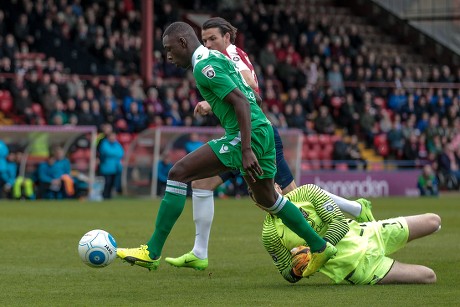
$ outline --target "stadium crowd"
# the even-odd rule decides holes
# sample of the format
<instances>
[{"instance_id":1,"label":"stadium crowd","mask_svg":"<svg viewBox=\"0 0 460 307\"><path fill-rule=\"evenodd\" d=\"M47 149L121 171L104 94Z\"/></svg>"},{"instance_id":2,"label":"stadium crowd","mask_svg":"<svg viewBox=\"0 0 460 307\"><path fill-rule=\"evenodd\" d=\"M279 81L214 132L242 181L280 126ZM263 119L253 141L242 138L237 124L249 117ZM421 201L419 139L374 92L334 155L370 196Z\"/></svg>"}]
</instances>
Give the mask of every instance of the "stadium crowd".
<instances>
[{"instance_id":1,"label":"stadium crowd","mask_svg":"<svg viewBox=\"0 0 460 307\"><path fill-rule=\"evenodd\" d=\"M411 63L411 54L400 54L395 50L377 52L366 39L368 32L377 31L344 9L333 6L330 1L312 3L300 1L281 1L276 5L250 0L241 8L228 7L211 13L229 19L238 29L237 45L247 52L257 72L266 114L273 124L281 128L299 128L307 135L330 135L337 145L328 147L327 156L312 156L304 150L304 158L354 160L365 165L356 142L363 142L386 159L414 161L419 168L428 163L446 180L458 182L460 178L460 90L453 85L460 83L460 68L437 65L433 63ZM161 38L163 29L170 23L181 18L171 1L155 1L155 15L153 84L143 84L140 76L141 23L140 2L135 0L116 1L52 0L17 0L2 4L0 11L0 110L11 123L33 125L96 125L101 132L104 124L110 124L117 133L138 133L149 127L163 126L196 126L219 125L214 117L193 117L193 108L201 99L190 74L165 61ZM72 44L76 45L111 69L111 74L100 76L83 76L72 73L63 62L41 52L37 45L44 30Z\"/></svg>"}]
</instances>

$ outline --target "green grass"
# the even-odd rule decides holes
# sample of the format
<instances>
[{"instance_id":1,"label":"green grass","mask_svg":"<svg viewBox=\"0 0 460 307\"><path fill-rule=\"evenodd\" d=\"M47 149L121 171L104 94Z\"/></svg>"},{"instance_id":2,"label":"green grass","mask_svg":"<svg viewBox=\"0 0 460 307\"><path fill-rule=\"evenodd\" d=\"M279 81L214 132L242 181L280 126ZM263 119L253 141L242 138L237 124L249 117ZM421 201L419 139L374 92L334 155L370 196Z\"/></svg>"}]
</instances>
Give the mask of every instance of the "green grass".
<instances>
[{"instance_id":1,"label":"green grass","mask_svg":"<svg viewBox=\"0 0 460 307\"><path fill-rule=\"evenodd\" d=\"M139 267L132 267L117 260L108 267L101 269L92 269L81 262L77 253L77 242L86 231L97 228L105 229L113 235L120 246L129 247L136 246L148 240L154 228L154 220L158 207L157 201L127 199L101 203L81 202L0 202L0 306L258 306L287 306L291 305L316 306L458 306L460 299L460 279L457 269L460 262L460 246L458 239L460 232L460 200L458 196L447 196L436 199L400 198L377 199L373 201L375 217L380 218L429 212L438 213L443 219L441 231L433 235L410 243L406 248L393 256L400 261L427 265L436 271L439 281L433 285L402 285L368 286L333 285L321 273L293 285L286 282L279 274L261 245L260 233L264 213L246 200L217 200L210 245L210 267L201 273L193 270L174 268L163 262L158 271L151 272ZM189 199L185 209L164 247L164 256L177 256L192 249L195 232Z\"/></svg>"}]
</instances>

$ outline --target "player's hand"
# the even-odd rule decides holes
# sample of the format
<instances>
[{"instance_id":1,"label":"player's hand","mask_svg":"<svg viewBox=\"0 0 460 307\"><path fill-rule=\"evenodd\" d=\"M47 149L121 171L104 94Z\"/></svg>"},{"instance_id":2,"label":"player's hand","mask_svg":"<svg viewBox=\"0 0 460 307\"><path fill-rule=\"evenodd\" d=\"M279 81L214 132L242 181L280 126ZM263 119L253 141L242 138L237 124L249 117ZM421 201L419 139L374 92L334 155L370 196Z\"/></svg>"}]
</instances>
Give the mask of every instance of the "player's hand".
<instances>
[{"instance_id":1,"label":"player's hand","mask_svg":"<svg viewBox=\"0 0 460 307\"><path fill-rule=\"evenodd\" d=\"M254 183L256 180L256 176L259 176L263 174L263 172L254 153L253 153L252 149L248 149L250 150L244 150L242 153L242 157L243 167L247 174Z\"/></svg>"},{"instance_id":2,"label":"player's hand","mask_svg":"<svg viewBox=\"0 0 460 307\"><path fill-rule=\"evenodd\" d=\"M199 102L198 102L194 109L194 116L197 116L198 114L202 116L208 115L212 110L210 104L206 101L201 101Z\"/></svg>"}]
</instances>

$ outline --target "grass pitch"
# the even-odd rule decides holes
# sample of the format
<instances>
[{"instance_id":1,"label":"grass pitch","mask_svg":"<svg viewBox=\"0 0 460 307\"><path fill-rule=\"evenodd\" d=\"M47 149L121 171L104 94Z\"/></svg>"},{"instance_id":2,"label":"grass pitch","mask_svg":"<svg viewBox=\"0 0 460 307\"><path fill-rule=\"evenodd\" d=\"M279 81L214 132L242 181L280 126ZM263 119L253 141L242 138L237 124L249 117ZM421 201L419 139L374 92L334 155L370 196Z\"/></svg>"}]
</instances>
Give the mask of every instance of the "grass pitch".
<instances>
[{"instance_id":1,"label":"grass pitch","mask_svg":"<svg viewBox=\"0 0 460 307\"><path fill-rule=\"evenodd\" d=\"M207 270L200 272L189 269L173 268L163 261L158 271L150 272L140 267L132 267L118 259L108 267L101 269L93 269L83 264L78 257L77 244L82 235L89 230L99 228L109 231L121 247L134 247L147 241L152 233L159 202L152 200L139 200L129 199L98 203L73 201L0 202L0 306L286 306L294 305L331 306L458 306L460 299L460 279L457 269L460 263L460 244L458 238L460 231L460 196L444 196L439 198L389 198L373 200L374 215L379 218L434 212L442 216L442 230L434 235L411 242L406 248L395 254L394 258L400 261L427 265L436 271L439 281L433 285L398 285L372 286L332 285L328 279L320 274L292 285L286 282L279 274L261 245L260 235L264 213L253 205L248 199L217 200L210 245L210 265ZM194 228L190 199L176 224L165 246L163 256L178 256L192 249L194 237Z\"/></svg>"}]
</instances>

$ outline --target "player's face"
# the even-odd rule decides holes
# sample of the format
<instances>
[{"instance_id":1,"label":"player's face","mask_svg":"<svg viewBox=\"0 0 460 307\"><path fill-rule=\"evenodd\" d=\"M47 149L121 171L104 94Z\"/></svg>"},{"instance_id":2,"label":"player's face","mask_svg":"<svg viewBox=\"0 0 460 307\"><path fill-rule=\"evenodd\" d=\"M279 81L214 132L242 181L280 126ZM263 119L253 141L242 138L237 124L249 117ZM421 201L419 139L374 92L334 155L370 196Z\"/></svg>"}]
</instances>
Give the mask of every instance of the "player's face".
<instances>
[{"instance_id":1,"label":"player's face","mask_svg":"<svg viewBox=\"0 0 460 307\"><path fill-rule=\"evenodd\" d=\"M222 52L226 50L226 49L230 44L230 35L231 34L227 33L223 36L218 28L210 28L208 29L203 29L202 32L202 39L204 46L208 48L208 49L215 50Z\"/></svg>"},{"instance_id":2,"label":"player's face","mask_svg":"<svg viewBox=\"0 0 460 307\"><path fill-rule=\"evenodd\" d=\"M190 65L191 58L187 54L186 43L183 38L178 38L174 36L170 35L165 35L163 39L163 45L166 51L167 60L172 63L179 67L188 68Z\"/></svg>"}]
</instances>

